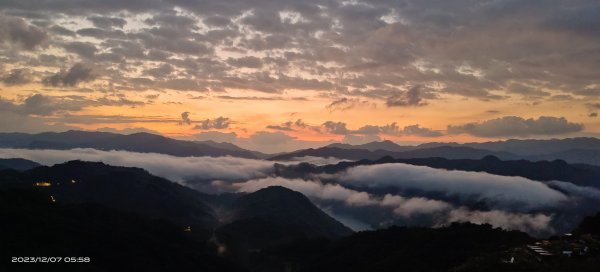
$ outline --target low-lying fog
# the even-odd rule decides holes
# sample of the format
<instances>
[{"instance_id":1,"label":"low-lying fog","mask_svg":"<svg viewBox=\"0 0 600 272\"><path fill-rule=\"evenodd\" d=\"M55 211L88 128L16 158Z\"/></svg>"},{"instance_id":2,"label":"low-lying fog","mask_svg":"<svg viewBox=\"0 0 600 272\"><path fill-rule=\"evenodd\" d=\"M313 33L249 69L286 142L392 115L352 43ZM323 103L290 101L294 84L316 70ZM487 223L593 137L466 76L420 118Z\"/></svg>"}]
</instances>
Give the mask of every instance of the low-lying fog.
<instances>
[{"instance_id":1,"label":"low-lying fog","mask_svg":"<svg viewBox=\"0 0 600 272\"><path fill-rule=\"evenodd\" d=\"M303 193L326 212L355 230L377 228L393 224L439 226L458 221L468 221L476 223L486 223L502 228L523 230L535 235L547 235L555 232L566 231L577 224L579 218L592 212L591 203L598 207L600 200L600 190L575 185L571 183L556 181L545 183L520 177L507 177L478 172L450 171L398 163L361 166L354 167L327 177L312 175L310 180L276 177L272 161L225 157L177 157L161 154L120 151L103 151L92 149L52 150L0 149L0 158L24 158L46 165L51 165L72 160L97 161L111 165L143 168L153 174L208 193L238 192L250 192L274 185L280 185ZM293 160L285 164L304 162L320 165L340 162L339 159L307 157Z\"/></svg>"}]
</instances>

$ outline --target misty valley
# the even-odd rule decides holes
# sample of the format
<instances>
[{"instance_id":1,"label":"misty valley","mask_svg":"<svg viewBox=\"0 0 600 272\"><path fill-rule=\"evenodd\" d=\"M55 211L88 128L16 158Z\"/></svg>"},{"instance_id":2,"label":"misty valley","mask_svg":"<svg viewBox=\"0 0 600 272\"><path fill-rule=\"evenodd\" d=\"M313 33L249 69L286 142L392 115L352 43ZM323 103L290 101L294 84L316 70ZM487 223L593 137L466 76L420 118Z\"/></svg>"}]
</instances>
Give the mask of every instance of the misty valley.
<instances>
[{"instance_id":1,"label":"misty valley","mask_svg":"<svg viewBox=\"0 0 600 272\"><path fill-rule=\"evenodd\" d=\"M125 135L112 133L70 131L61 133L25 134L0 134L0 198L2 269L8 271L38 271L43 266L91 271L135 270L150 271L564 271L576 268L580 271L596 271L600 260L600 168L595 161L574 161L571 155L545 160L540 150L553 154L565 154L569 150L600 151L600 141L592 138L576 138L560 140L517 140L483 143L473 146L448 144L400 146L388 141L356 146L334 144L317 149L306 149L272 156L213 142L182 141L145 133ZM57 262L59 257L76 263Z\"/></svg>"}]
</instances>

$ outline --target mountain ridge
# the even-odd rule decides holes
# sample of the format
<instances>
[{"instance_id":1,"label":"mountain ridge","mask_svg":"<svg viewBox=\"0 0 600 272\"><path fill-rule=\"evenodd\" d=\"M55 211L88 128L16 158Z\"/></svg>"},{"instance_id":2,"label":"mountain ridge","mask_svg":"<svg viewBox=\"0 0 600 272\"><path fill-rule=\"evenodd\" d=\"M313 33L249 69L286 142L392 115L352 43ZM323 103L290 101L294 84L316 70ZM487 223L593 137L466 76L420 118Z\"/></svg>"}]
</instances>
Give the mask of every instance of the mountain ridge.
<instances>
[{"instance_id":1,"label":"mountain ridge","mask_svg":"<svg viewBox=\"0 0 600 272\"><path fill-rule=\"evenodd\" d=\"M44 149L53 149L92 148L102 150L121 150L134 152L153 153L158 153L176 156L209 156L213 157L224 156L232 156L246 158L258 158L252 151L234 147L224 148L217 145L191 141L178 140L154 134L143 132L131 134L120 134L107 132L85 131L70 130L65 132L48 132L36 134L16 133L0 133L0 147L9 148Z\"/></svg>"}]
</instances>

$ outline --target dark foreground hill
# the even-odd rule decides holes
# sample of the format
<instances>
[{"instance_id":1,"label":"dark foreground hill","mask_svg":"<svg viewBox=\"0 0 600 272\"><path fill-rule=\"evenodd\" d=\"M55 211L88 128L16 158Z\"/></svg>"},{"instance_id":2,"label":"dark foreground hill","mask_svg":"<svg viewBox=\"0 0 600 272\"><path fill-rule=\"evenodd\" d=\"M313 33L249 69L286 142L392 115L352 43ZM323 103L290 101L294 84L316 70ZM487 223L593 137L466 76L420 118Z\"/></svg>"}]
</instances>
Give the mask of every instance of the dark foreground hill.
<instances>
[{"instance_id":1,"label":"dark foreground hill","mask_svg":"<svg viewBox=\"0 0 600 272\"><path fill-rule=\"evenodd\" d=\"M36 167L41 166L39 163L24 159L18 158L9 158L7 159L0 159L0 170L9 169L11 169L19 171L24 171L32 169Z\"/></svg>"},{"instance_id":2,"label":"dark foreground hill","mask_svg":"<svg viewBox=\"0 0 600 272\"><path fill-rule=\"evenodd\" d=\"M44 193L49 198L58 203L78 204L92 203L122 211L136 213L149 218L167 220L181 226L189 226L196 230L204 230L208 232L220 226L220 233L235 233L238 225L242 225L245 232L254 231L257 236L262 230L262 243L277 243L281 241L287 242L299 238L335 238L352 233L350 230L324 213L300 193L281 187L266 188L253 193L218 196L207 195L153 175L142 169L125 167L117 167L95 162L72 161L50 167L42 166L23 172L8 170L0 171L0 188L10 188L33 189ZM211 207L215 202L226 203L220 207L222 219ZM281 234L277 237L264 232L267 227L273 230L278 229ZM244 224L247 220L262 227L250 228ZM253 234L245 237L253 238Z\"/></svg>"},{"instance_id":3,"label":"dark foreground hill","mask_svg":"<svg viewBox=\"0 0 600 272\"><path fill-rule=\"evenodd\" d=\"M488 225L454 224L446 228L439 229L394 227L377 231L361 232L340 240L315 246L314 251L319 253L313 258L307 259L300 263L300 271L412 271L447 271L480 254L499 251L518 245L526 243L532 239L520 232L495 229ZM293 247L287 250L299 250Z\"/></svg>"},{"instance_id":4,"label":"dark foreground hill","mask_svg":"<svg viewBox=\"0 0 600 272\"><path fill-rule=\"evenodd\" d=\"M217 255L217 246L205 241L203 236L198 237L192 232L185 232L181 227L164 220L153 220L134 214L123 212L93 204L65 204L51 201L44 193L28 190L10 189L0 191L0 257L0 271L161 271L242 271L229 261ZM83 263L11 263L11 257L33 257L64 257L80 257Z\"/></svg>"},{"instance_id":5,"label":"dark foreground hill","mask_svg":"<svg viewBox=\"0 0 600 272\"><path fill-rule=\"evenodd\" d=\"M308 198L300 193L283 187L273 186L240 197L232 203L230 213L231 222L219 228L217 234L220 240L234 247L246 250L251 249L260 249L270 246L288 243L302 239L314 239L319 238L334 239L352 234L351 230L322 211L310 202Z\"/></svg>"},{"instance_id":6,"label":"dark foreground hill","mask_svg":"<svg viewBox=\"0 0 600 272\"><path fill-rule=\"evenodd\" d=\"M196 191L153 175L142 169L136 168L116 167L93 162L72 161L50 167L39 167L20 173L8 171L0 172L0 188L9 186L39 190L52 197L59 203L94 203L122 211L138 213L153 219L165 219L181 225L193 225L207 229L214 227L218 221L211 209L201 201L202 194Z\"/></svg>"},{"instance_id":7,"label":"dark foreground hill","mask_svg":"<svg viewBox=\"0 0 600 272\"><path fill-rule=\"evenodd\" d=\"M81 249L80 243L98 243L97 239L111 232L114 224L117 232L122 228L126 229L125 235L135 230L137 224L156 224L163 221L183 233L185 229L198 240L215 246L222 245L227 248L227 255L236 260L248 250L291 243L304 239L335 239L352 233L352 231L323 212L300 193L281 187L272 187L245 194L207 195L150 174L143 169L111 166L101 163L73 161L49 167L43 166L23 172L12 170L0 170L0 192L18 195L19 190L25 192L26 200L17 199L13 202L7 202L3 207L7 213L23 213L23 209L38 209L19 203L29 201L37 205L47 205L26 216L3 222L10 224L10 228L0 233L0 237L8 237L16 241L24 239L23 249L27 247L52 248L55 240L48 240L26 237L25 230L35 228L35 233L54 237L55 230L62 237L68 237L72 227L78 229L71 239L78 239L71 249L75 252ZM45 219L57 224L56 229L43 227ZM69 249L69 239L59 245ZM111 240L116 250L121 247L117 241ZM107 233L97 234L98 228L105 228ZM221 217L210 206L218 206ZM125 239L125 249L130 241L125 237L116 236ZM38 217L41 221L35 221L30 217ZM90 239L79 237L88 234ZM98 220L106 223L95 225ZM98 247L106 249L101 242ZM40 213L48 214L40 217ZM27 198L28 194L35 196ZM155 235L161 235L160 230Z\"/></svg>"},{"instance_id":8,"label":"dark foreground hill","mask_svg":"<svg viewBox=\"0 0 600 272\"><path fill-rule=\"evenodd\" d=\"M440 228L419 228L394 227L372 231L359 232L337 240L317 240L303 241L288 245L270 248L254 256L255 264L258 272L267 267L274 271L350 271L406 271L410 272L445 271L463 272L470 271L500 271L504 272L515 271L550 271L554 272L565 271L579 271L588 272L597 271L600 260L600 236L595 228L599 226L600 214L586 218L572 235L556 236L543 240L534 239L519 231L509 231L493 228L489 225L476 225L468 223L456 223ZM532 246L545 251L546 256L534 251Z\"/></svg>"}]
</instances>

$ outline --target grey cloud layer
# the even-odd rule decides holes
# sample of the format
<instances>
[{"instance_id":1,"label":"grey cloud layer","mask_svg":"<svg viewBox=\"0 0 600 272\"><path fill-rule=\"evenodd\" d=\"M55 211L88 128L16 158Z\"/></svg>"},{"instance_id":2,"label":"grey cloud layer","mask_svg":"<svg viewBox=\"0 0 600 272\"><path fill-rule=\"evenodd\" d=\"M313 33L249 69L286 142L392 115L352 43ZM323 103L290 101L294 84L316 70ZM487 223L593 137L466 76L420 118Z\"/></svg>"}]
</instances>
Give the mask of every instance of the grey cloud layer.
<instances>
[{"instance_id":1,"label":"grey cloud layer","mask_svg":"<svg viewBox=\"0 0 600 272\"><path fill-rule=\"evenodd\" d=\"M458 196L462 198L472 198L487 203L490 207L520 210L529 210L557 206L567 200L567 196L558 191L552 189L542 183L519 177L512 177L498 176L485 173L440 170L427 167L402 164L382 164L370 166L359 166L350 169L340 177L341 183L358 188L379 188L392 187L403 189L421 190L427 192L433 192Z\"/></svg>"},{"instance_id":2,"label":"grey cloud layer","mask_svg":"<svg viewBox=\"0 0 600 272\"><path fill-rule=\"evenodd\" d=\"M76 5L71 1L47 1L7 0L0 3L3 16L0 31L0 41L17 45L31 51L46 43L64 48L80 58L93 60L117 71L128 70L145 62L175 68L164 74L149 72L137 78L120 76L113 79L116 84L126 87L160 86L177 89L220 90L227 88L247 88L270 93L279 93L287 89L313 89L336 92L349 98L343 103L350 105L358 101L351 96L378 98L389 107L425 105L428 99L435 99L439 93L454 94L481 99L500 99L511 95L544 98L558 92L592 97L598 82L599 20L595 16L600 10L600 4L593 0L563 1L454 1L450 4L443 1L337 1L321 0L299 1L270 1L264 0L242 1L79 1ZM2 51L11 62L25 65L36 60ZM78 28L62 23L73 18L92 24ZM92 37L98 40L90 44L72 44L78 37ZM240 57L224 57L217 54L224 51L240 53ZM145 20L135 20L134 15L144 15ZM296 77L298 71L312 77ZM71 81L64 81L61 85L69 85Z\"/></svg>"},{"instance_id":3,"label":"grey cloud layer","mask_svg":"<svg viewBox=\"0 0 600 272\"><path fill-rule=\"evenodd\" d=\"M24 116L31 115L47 116L57 113L64 113L75 112L87 107L104 106L129 106L133 107L145 105L145 102L130 100L123 96L105 96L97 98L89 98L82 96L73 95L69 96L49 96L38 93L27 97L20 103L4 99L0 96L0 111L4 114L8 112Z\"/></svg>"},{"instance_id":4,"label":"grey cloud layer","mask_svg":"<svg viewBox=\"0 0 600 272\"><path fill-rule=\"evenodd\" d=\"M348 214L352 214L352 210L356 210L373 208L377 209L392 212L387 216L386 221L395 218L405 224L409 223L413 216L430 216L437 226L443 225L454 222L471 222L479 224L489 224L507 229L516 229L532 233L549 232L553 231L550 225L553 216L540 213L531 214L523 213L517 213L500 210L481 211L469 209L465 207L455 207L451 204L443 201L421 197L404 197L397 195L387 194L383 197L377 197L363 191L346 188L338 184L324 184L317 181L310 181L298 179L287 179L279 177L269 177L231 184L231 188L244 192L251 192L271 186L282 186L302 193L323 206L327 206L326 202L335 201L344 203L346 216L341 217L334 212L330 211L331 215L345 222L359 222L355 225L364 225L360 218L348 217ZM380 225L385 223L379 221Z\"/></svg>"},{"instance_id":5,"label":"grey cloud layer","mask_svg":"<svg viewBox=\"0 0 600 272\"><path fill-rule=\"evenodd\" d=\"M113 165L144 168L154 175L164 177L174 181L181 182L192 179L238 181L266 176L273 168L273 163L266 161L227 157L177 157L161 154L128 152L124 151L103 151L92 149L53 150L0 149L0 156L5 158L18 157L32 160L47 165L51 165L73 160L98 161Z\"/></svg>"},{"instance_id":6,"label":"grey cloud layer","mask_svg":"<svg viewBox=\"0 0 600 272\"><path fill-rule=\"evenodd\" d=\"M514 116L507 116L500 118L488 120L478 123L470 123L462 125L448 126L448 132L452 134L455 133L464 133L482 137L519 137L545 135L554 135L579 132L584 129L584 124L570 122L563 117L556 117L542 116L536 119L531 118L527 119Z\"/></svg>"}]
</instances>

